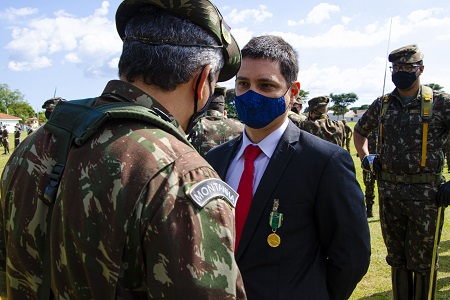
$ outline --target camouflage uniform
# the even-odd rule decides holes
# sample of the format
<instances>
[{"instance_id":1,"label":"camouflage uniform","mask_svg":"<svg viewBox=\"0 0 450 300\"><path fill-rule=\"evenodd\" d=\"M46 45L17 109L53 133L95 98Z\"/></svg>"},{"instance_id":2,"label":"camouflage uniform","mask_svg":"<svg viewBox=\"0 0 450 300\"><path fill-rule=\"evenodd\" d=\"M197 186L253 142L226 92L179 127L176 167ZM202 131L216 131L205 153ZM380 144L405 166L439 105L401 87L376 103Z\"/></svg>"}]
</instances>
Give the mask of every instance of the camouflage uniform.
<instances>
[{"instance_id":1,"label":"camouflage uniform","mask_svg":"<svg viewBox=\"0 0 450 300\"><path fill-rule=\"evenodd\" d=\"M345 138L345 133L344 124L340 121L336 121L328 119L327 112L328 111L327 107L330 99L326 96L319 96L312 99L308 101L308 117L304 120L299 121L295 118L290 117L291 120L301 129L325 140L340 146L344 148ZM312 117L312 113L316 113L316 116Z\"/></svg>"},{"instance_id":2,"label":"camouflage uniform","mask_svg":"<svg viewBox=\"0 0 450 300\"><path fill-rule=\"evenodd\" d=\"M449 174L450 172L450 133L449 136L447 140L447 142L445 146L445 155L447 163L447 170Z\"/></svg>"},{"instance_id":3,"label":"camouflage uniform","mask_svg":"<svg viewBox=\"0 0 450 300\"><path fill-rule=\"evenodd\" d=\"M350 152L350 143L352 139L353 133L353 132L350 126L347 125L347 121L344 119L343 118L342 122L344 125L345 145L346 149Z\"/></svg>"},{"instance_id":4,"label":"camouflage uniform","mask_svg":"<svg viewBox=\"0 0 450 300\"><path fill-rule=\"evenodd\" d=\"M375 183L376 179L374 175L374 174L363 169L363 179L365 187L365 199L367 215L369 217L373 217L373 210L372 210L374 202L375 196ZM377 133L373 132L369 134L368 139L368 148L370 153L376 153L376 134Z\"/></svg>"},{"instance_id":5,"label":"camouflage uniform","mask_svg":"<svg viewBox=\"0 0 450 300\"><path fill-rule=\"evenodd\" d=\"M388 250L387 263L392 266L406 266L415 273L430 269L436 220L437 216L436 194L441 181L441 173L444 163L444 157L443 148L446 142L450 126L450 95L440 92L433 92L433 115L429 123L426 164L425 168L420 166L422 143L422 122L420 114L421 98L421 88L416 97L404 105L395 89L389 96L391 102L383 118L383 127L382 146L380 156L382 173L378 178L378 187L380 207L380 218L384 240ZM382 98L377 98L355 126L355 131L367 137L369 133L377 130ZM422 177L422 182L409 184L403 181ZM403 226L408 219L408 230Z\"/></svg>"},{"instance_id":6,"label":"camouflage uniform","mask_svg":"<svg viewBox=\"0 0 450 300\"><path fill-rule=\"evenodd\" d=\"M188 190L196 183L218 176L205 160L191 147L162 129L141 121L121 119L107 121L88 142L70 151L53 210L51 233L51 256L52 290L56 299L144 299L153 298L184 299L191 297L198 299L233 299L245 296L241 277L234 259L234 213L226 199L214 198L201 209L188 196ZM42 279L47 207L42 200L52 167L56 162L55 139L43 127L20 144L5 167L1 180L1 191L0 268L2 275L7 274L8 299L37 298ZM119 99L130 101L145 98L169 116L172 124L182 131L175 119L152 98L134 86L121 81L110 81L95 105L110 103Z\"/></svg>"},{"instance_id":7,"label":"camouflage uniform","mask_svg":"<svg viewBox=\"0 0 450 300\"><path fill-rule=\"evenodd\" d=\"M242 132L244 127L243 123L236 119L227 118L224 113L224 98L226 89L223 87L216 86L210 106L206 112L204 117L195 125L188 137L188 139L203 158L209 150L221 144L238 136Z\"/></svg>"}]
</instances>

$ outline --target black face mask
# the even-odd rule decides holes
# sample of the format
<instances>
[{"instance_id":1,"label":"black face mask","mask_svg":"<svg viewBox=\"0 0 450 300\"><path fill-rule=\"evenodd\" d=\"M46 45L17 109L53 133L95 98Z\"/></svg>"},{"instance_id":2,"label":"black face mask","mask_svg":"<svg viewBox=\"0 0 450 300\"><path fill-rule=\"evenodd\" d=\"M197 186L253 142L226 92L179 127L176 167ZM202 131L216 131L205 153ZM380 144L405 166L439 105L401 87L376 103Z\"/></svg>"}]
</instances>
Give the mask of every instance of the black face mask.
<instances>
[{"instance_id":1,"label":"black face mask","mask_svg":"<svg viewBox=\"0 0 450 300\"><path fill-rule=\"evenodd\" d=\"M210 95L205 105L201 110L197 111L198 98L197 97L198 86L200 81L200 76L197 82L195 91L194 108L194 112L190 120L187 128L185 132L187 134L191 133L190 132L200 119L205 113L209 106L213 98L213 94L212 81L213 78L210 73L208 77L209 81L209 85Z\"/></svg>"},{"instance_id":2,"label":"black face mask","mask_svg":"<svg viewBox=\"0 0 450 300\"><path fill-rule=\"evenodd\" d=\"M47 119L50 119L51 113L52 115L53 110L46 110L44 113Z\"/></svg>"},{"instance_id":3,"label":"black face mask","mask_svg":"<svg viewBox=\"0 0 450 300\"><path fill-rule=\"evenodd\" d=\"M392 81L395 85L397 88L402 89L402 90L407 89L412 86L412 84L416 81L417 77L416 76L416 72L409 72L399 71L392 74Z\"/></svg>"}]
</instances>

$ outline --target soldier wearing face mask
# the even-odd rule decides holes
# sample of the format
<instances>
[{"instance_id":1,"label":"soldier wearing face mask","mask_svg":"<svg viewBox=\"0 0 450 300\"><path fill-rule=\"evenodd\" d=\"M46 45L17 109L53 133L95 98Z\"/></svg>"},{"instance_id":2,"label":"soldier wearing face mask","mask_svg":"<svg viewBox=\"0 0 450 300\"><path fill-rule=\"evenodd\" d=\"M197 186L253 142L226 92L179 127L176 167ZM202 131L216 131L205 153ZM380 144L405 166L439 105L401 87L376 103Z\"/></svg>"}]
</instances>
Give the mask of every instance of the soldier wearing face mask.
<instances>
[{"instance_id":1,"label":"soldier wearing face mask","mask_svg":"<svg viewBox=\"0 0 450 300\"><path fill-rule=\"evenodd\" d=\"M392 80L396 87L392 92L375 100L354 128L354 140L363 168L375 174L378 184L381 226L387 253L386 261L391 267L393 299L434 299L437 264L437 246L443 217L442 208L450 204L450 183L446 183L442 175L442 168L444 164L444 156L443 149L446 143L450 127L450 94L439 92L420 84L420 76L424 73L423 54L416 45L412 44L390 52L388 59L391 64ZM378 153L370 153L368 149L367 137L372 132L378 132Z\"/></svg>"}]
</instances>

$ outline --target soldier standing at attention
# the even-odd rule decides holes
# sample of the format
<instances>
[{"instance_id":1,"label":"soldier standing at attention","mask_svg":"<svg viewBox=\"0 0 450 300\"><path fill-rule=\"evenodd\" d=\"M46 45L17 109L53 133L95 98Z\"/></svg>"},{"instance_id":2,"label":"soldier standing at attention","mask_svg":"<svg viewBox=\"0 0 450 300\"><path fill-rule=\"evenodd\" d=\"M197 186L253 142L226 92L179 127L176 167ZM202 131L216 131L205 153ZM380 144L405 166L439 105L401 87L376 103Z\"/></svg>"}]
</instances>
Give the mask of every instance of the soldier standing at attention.
<instances>
[{"instance_id":1,"label":"soldier standing at attention","mask_svg":"<svg viewBox=\"0 0 450 300\"><path fill-rule=\"evenodd\" d=\"M350 143L351 141L353 136L353 132L350 126L347 125L347 120L345 119L343 119L342 122L344 125L345 141L344 145L345 144L346 149L350 152Z\"/></svg>"},{"instance_id":2,"label":"soldier standing at attention","mask_svg":"<svg viewBox=\"0 0 450 300\"><path fill-rule=\"evenodd\" d=\"M299 128L310 133L319 137L325 140L333 143L339 146L344 147L345 136L345 132L344 125L342 122L329 119L327 114L328 110L329 96L319 96L312 99L308 101L308 115L307 120L299 123Z\"/></svg>"},{"instance_id":3,"label":"soldier standing at attention","mask_svg":"<svg viewBox=\"0 0 450 300\"><path fill-rule=\"evenodd\" d=\"M2 137L2 143L4 147L4 153L5 155L10 153L9 144L9 132L6 127L6 125L3 125L3 129L1 133Z\"/></svg>"},{"instance_id":4,"label":"soldier standing at attention","mask_svg":"<svg viewBox=\"0 0 450 300\"><path fill-rule=\"evenodd\" d=\"M120 105L141 112L147 119L125 117L108 119L97 128L86 143L73 144L63 165L55 164L59 159L65 135L53 134L51 124L80 106L83 100L59 102L48 122L20 144L7 164L1 178L0 235L0 287L6 285L6 290L0 290L1 295L14 299L246 299L242 279L234 258L234 207L237 194L222 181L211 167L184 137L208 106L216 82L230 80L240 67L240 50L217 8L208 0L171 1L167 0L124 0L116 11L116 26L124 45L119 64L119 80L109 81L100 97L90 99L91 106L83 105L90 114L103 108ZM48 197L54 178L64 166L55 198ZM67 118L67 124L77 129L80 125ZM72 114L78 122L87 121Z\"/></svg>"},{"instance_id":5,"label":"soldier standing at attention","mask_svg":"<svg viewBox=\"0 0 450 300\"><path fill-rule=\"evenodd\" d=\"M224 87L216 86L214 92L210 105L205 114L192 130L188 137L188 139L197 151L204 157L209 150L217 146L238 136L242 131L244 126L243 123L236 119L231 118L227 118L225 108L224 110L226 88Z\"/></svg>"},{"instance_id":6,"label":"soldier standing at attention","mask_svg":"<svg viewBox=\"0 0 450 300\"><path fill-rule=\"evenodd\" d=\"M443 213L438 221L438 216L442 206L448 206L450 199L450 183L443 184L442 170L444 163L443 149L448 136L450 125L450 95L432 90L420 83L420 75L424 72L423 55L416 44L412 44L390 52L388 59L392 64L392 80L396 87L393 92L375 100L355 126L354 139L356 149L362 160L363 168L376 174L378 184L381 228L387 251L386 261L391 266L393 299L427 299L429 293L434 297L437 265L431 264L436 261L437 249L433 242L438 243L440 230L436 230L437 224L442 225ZM380 134L378 145L379 155L370 154L367 144L367 135L379 129Z\"/></svg>"}]
</instances>

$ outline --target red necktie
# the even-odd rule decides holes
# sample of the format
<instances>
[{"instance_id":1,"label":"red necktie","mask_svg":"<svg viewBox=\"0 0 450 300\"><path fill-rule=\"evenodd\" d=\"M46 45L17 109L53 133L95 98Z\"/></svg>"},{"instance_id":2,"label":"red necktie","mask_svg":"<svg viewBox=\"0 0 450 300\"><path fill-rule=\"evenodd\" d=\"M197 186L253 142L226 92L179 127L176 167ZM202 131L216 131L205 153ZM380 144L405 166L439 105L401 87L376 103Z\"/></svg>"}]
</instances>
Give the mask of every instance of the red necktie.
<instances>
[{"instance_id":1,"label":"red necktie","mask_svg":"<svg viewBox=\"0 0 450 300\"><path fill-rule=\"evenodd\" d=\"M254 166L254 161L259 155L262 151L258 146L248 145L244 151L244 169L239 182L238 191L239 196L236 207L235 212L236 235L235 252L238 247L242 231L252 202L253 192Z\"/></svg>"}]
</instances>

